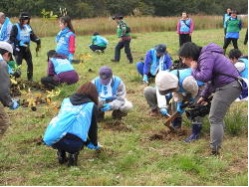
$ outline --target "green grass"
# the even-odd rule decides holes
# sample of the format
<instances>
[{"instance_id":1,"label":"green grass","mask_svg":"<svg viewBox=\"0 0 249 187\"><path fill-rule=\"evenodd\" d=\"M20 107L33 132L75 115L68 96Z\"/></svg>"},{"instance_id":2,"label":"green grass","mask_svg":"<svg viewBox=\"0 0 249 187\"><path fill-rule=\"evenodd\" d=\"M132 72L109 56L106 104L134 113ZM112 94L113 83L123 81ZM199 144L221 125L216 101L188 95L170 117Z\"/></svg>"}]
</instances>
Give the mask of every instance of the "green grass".
<instances>
[{"instance_id":1,"label":"green grass","mask_svg":"<svg viewBox=\"0 0 249 187\"><path fill-rule=\"evenodd\" d=\"M248 184L248 147L247 128L238 134L232 135L226 129L221 156L217 157L210 156L209 143L209 124L206 117L201 138L198 142L187 144L182 141L187 135L171 140L150 140L150 136L165 129L163 123L165 119L161 118L152 118L148 116L149 109L143 95L144 86L141 82L141 78L136 71L135 63L129 64L122 50L121 61L116 64L109 61L113 57L114 49L118 39L113 35L105 35L110 43L105 54L99 55L91 53L87 46L90 42L90 35L84 36L77 36L77 47L76 56L82 54L91 54L90 58L86 59L84 63L74 65L80 76L80 80L77 84L68 86L64 85L58 88L62 91L59 96L53 98L51 105L39 105L35 113L28 108L20 108L15 111L6 110L10 115L12 124L0 142L0 185L51 185L55 186L64 185L73 185L77 186L86 185L94 186L109 185L145 185L150 186L175 185L179 186L186 185L201 185L205 186L224 185L230 185L239 186ZM99 66L106 65L112 67L114 73L122 78L126 85L128 99L133 102L134 108L122 121L122 129L115 128L115 121L111 119L111 113L106 113L106 121L99 123L99 141L106 149L100 153L86 149L79 154L79 166L70 168L58 164L56 158L56 151L49 147L37 144L37 140L42 136L48 123L57 112L56 108L64 98L72 94L78 86L98 75ZM165 43L173 59L177 59L178 37L175 31L169 32L136 33L131 45L133 56L136 63L144 55L147 50L159 43ZM39 81L41 77L45 75L47 62L46 51L55 48L54 37L42 38L42 48L38 58L33 55L35 81ZM193 33L193 41L201 46L214 42L222 46L223 42L223 29L217 30L198 30ZM233 103L226 118L232 127L232 120L235 114L238 125L246 127L248 119L238 120L247 116L247 103ZM239 46L243 53L247 53L247 46L242 45L243 39L239 39ZM185 117L183 126L190 133L190 126L189 121ZM26 80L26 65L23 61L22 72L22 78ZM245 36L245 30L241 30L241 38ZM34 55L35 44L32 44L31 48ZM94 72L87 72L90 67ZM229 46L228 51L233 47Z\"/></svg>"}]
</instances>

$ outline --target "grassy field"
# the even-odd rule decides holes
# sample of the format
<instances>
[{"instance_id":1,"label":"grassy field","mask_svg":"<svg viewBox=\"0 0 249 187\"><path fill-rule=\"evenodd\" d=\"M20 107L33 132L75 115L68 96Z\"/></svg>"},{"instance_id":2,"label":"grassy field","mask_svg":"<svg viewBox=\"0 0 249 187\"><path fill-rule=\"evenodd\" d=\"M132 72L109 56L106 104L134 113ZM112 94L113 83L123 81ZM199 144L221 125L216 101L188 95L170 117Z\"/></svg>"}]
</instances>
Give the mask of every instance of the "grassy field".
<instances>
[{"instance_id":1,"label":"grassy field","mask_svg":"<svg viewBox=\"0 0 249 187\"><path fill-rule=\"evenodd\" d=\"M110 43L104 55L93 54L88 48L90 41L90 35L77 36L77 48L76 57L82 55L86 57L83 63L73 65L80 75L80 80L77 84L69 86L64 85L60 87L60 95L52 98L53 102L49 105L39 105L34 113L30 108L22 107L15 111L7 110L11 118L12 124L0 142L0 185L52 185L56 186L63 185L74 185L78 186L85 185L122 185L166 185L217 186L221 185L238 186L248 186L248 137L247 120L248 116L247 103L233 103L226 118L227 125L221 155L218 157L210 156L209 143L209 123L205 117L201 140L188 144L182 141L190 132L190 123L185 117L183 127L188 133L183 136L173 136L169 139L150 140L152 136L167 129L162 125L165 119L161 117L152 117L148 116L149 109L143 95L144 86L141 81L141 77L137 74L135 64L129 64L123 51L120 63L109 62L113 57L114 49L117 42L116 35L105 35ZM103 65L107 65L113 68L114 74L120 76L126 84L128 99L133 102L134 108L121 122L114 121L111 117L111 113L107 113L105 122L99 123L99 142L104 146L104 150L99 153L86 149L80 152L78 167L69 167L59 165L56 158L56 151L38 143L52 117L57 114L57 108L64 97L71 95L79 85L97 76L99 67ZM178 37L175 31L167 32L134 33L131 45L135 63L144 55L147 50L159 43L165 43L173 59L177 59ZM33 55L35 81L39 81L41 77L45 75L47 62L46 51L55 48L54 37L42 38L42 48L38 57ZM193 33L193 41L201 46L214 42L222 46L223 42L223 29L218 30L198 30ZM248 46L242 45L246 30L242 29L238 47L246 54ZM22 68L23 72L22 78L26 80L26 65L24 61ZM238 132L237 136L232 135L230 128ZM33 43L31 47L34 55L35 46ZM227 51L232 48L231 45Z\"/></svg>"}]
</instances>

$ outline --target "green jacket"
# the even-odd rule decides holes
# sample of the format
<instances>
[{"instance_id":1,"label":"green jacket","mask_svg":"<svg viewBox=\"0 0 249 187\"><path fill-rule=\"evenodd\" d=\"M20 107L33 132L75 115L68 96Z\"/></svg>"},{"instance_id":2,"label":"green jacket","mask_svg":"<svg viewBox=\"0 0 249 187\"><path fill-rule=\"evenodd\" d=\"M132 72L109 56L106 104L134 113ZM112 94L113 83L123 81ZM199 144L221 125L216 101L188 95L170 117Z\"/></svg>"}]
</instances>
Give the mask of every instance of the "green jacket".
<instances>
[{"instance_id":1,"label":"green jacket","mask_svg":"<svg viewBox=\"0 0 249 187\"><path fill-rule=\"evenodd\" d=\"M226 23L227 27L227 32L239 32L241 30L242 24L241 20L237 18L238 19L235 19L229 18Z\"/></svg>"},{"instance_id":2,"label":"green jacket","mask_svg":"<svg viewBox=\"0 0 249 187\"><path fill-rule=\"evenodd\" d=\"M118 38L120 38L126 36L130 36L130 33L128 33L130 32L126 33L128 25L127 27L127 25L123 20L119 20L118 23L117 30L117 34Z\"/></svg>"}]
</instances>

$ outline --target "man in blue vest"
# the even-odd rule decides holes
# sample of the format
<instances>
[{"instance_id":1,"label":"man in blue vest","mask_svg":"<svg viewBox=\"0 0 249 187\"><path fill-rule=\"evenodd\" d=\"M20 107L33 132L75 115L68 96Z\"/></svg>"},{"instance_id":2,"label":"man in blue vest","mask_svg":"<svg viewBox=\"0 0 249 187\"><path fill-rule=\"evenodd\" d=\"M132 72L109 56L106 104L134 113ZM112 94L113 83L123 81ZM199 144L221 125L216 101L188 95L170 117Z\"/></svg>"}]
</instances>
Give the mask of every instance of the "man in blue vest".
<instances>
[{"instance_id":1,"label":"man in blue vest","mask_svg":"<svg viewBox=\"0 0 249 187\"><path fill-rule=\"evenodd\" d=\"M170 56L167 52L166 47L166 45L162 44L158 44L158 45L148 51L147 51L144 62L138 62L137 65L137 72L143 76L142 79L143 83L149 84L149 78L154 78L158 72L170 69L172 65L171 57Z\"/></svg>"},{"instance_id":2,"label":"man in blue vest","mask_svg":"<svg viewBox=\"0 0 249 187\"><path fill-rule=\"evenodd\" d=\"M92 39L92 43L93 44L89 45L89 48L94 52L100 52L104 53L104 51L106 48L108 44L108 40L102 36L97 32L95 32L91 38Z\"/></svg>"},{"instance_id":3,"label":"man in blue vest","mask_svg":"<svg viewBox=\"0 0 249 187\"><path fill-rule=\"evenodd\" d=\"M178 70L174 70L170 72L166 71L159 72L156 77L156 78L155 82L160 94L165 95L171 93L172 93L173 97L173 102L171 107L171 111L177 111L179 115L172 123L172 127L176 130L181 128L182 118L181 116L184 112L183 101L193 102L195 101L198 94L199 88L200 87L204 85L204 83L199 81L196 81L192 75L191 77L191 68L187 68L187 69ZM200 117L196 117L196 118L192 120L192 133L189 137L185 139L186 142L190 142L198 139L202 128L202 124L201 119ZM166 113L168 114L167 108L165 112Z\"/></svg>"},{"instance_id":4,"label":"man in blue vest","mask_svg":"<svg viewBox=\"0 0 249 187\"><path fill-rule=\"evenodd\" d=\"M22 12L19 17L19 23L14 24L11 31L10 38L10 43L13 43L14 47L14 54L18 65L21 65L24 58L27 63L27 76L28 80L32 81L33 79L33 68L32 55L29 47L30 45L30 41L36 42L37 46L36 50L38 51L40 49L41 45L41 41L34 33L30 25L29 26L30 21L30 17L28 13L24 12Z\"/></svg>"},{"instance_id":5,"label":"man in blue vest","mask_svg":"<svg viewBox=\"0 0 249 187\"><path fill-rule=\"evenodd\" d=\"M12 24L9 18L5 16L6 15L2 12L0 12L0 26L1 24L0 29L0 41L5 41L7 42L9 40L10 34L12 28Z\"/></svg>"},{"instance_id":6,"label":"man in blue vest","mask_svg":"<svg viewBox=\"0 0 249 187\"><path fill-rule=\"evenodd\" d=\"M114 76L111 69L107 66L102 66L99 71L99 76L92 80L92 83L96 86L99 96L99 113L98 120L100 121L105 118L104 117L104 113L108 111L113 111L111 116L115 119L122 119L122 117L126 116L128 111L132 109L132 103L126 99L126 90L125 85L119 76Z\"/></svg>"}]
</instances>

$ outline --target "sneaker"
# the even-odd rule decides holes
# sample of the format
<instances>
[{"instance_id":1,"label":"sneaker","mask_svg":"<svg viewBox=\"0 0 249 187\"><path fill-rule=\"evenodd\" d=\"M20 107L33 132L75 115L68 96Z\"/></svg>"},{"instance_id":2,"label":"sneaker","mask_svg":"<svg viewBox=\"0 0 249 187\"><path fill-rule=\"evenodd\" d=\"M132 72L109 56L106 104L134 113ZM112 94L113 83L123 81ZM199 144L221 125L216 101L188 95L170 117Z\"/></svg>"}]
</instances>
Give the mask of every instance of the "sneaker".
<instances>
[{"instance_id":1,"label":"sneaker","mask_svg":"<svg viewBox=\"0 0 249 187\"><path fill-rule=\"evenodd\" d=\"M62 164L66 163L68 161L66 156L66 152L64 151L57 150L59 151L57 151L58 161L61 165Z\"/></svg>"},{"instance_id":2,"label":"sneaker","mask_svg":"<svg viewBox=\"0 0 249 187\"><path fill-rule=\"evenodd\" d=\"M118 60L112 59L110 60L113 62L120 62Z\"/></svg>"},{"instance_id":3,"label":"sneaker","mask_svg":"<svg viewBox=\"0 0 249 187\"><path fill-rule=\"evenodd\" d=\"M117 119L121 120L123 118L121 117L127 116L127 113L123 112L119 110L114 110L112 113L112 115L113 119Z\"/></svg>"},{"instance_id":4,"label":"sneaker","mask_svg":"<svg viewBox=\"0 0 249 187\"><path fill-rule=\"evenodd\" d=\"M68 163L68 167L73 166L77 166L77 164L79 152L77 152L73 154L70 153L69 156Z\"/></svg>"},{"instance_id":5,"label":"sneaker","mask_svg":"<svg viewBox=\"0 0 249 187\"><path fill-rule=\"evenodd\" d=\"M153 116L158 116L159 114L158 110L156 109L152 109L149 113L150 116L155 117Z\"/></svg>"}]
</instances>

